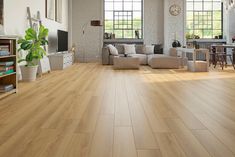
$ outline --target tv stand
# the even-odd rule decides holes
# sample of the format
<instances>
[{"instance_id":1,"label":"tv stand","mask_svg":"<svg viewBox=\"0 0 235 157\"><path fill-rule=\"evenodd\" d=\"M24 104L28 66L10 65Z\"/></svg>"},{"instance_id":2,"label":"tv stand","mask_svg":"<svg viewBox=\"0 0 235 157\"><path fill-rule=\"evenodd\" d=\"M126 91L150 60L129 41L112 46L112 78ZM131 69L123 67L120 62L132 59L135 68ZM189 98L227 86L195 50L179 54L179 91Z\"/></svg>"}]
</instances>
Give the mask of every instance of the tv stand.
<instances>
[{"instance_id":1,"label":"tv stand","mask_svg":"<svg viewBox=\"0 0 235 157\"><path fill-rule=\"evenodd\" d=\"M72 64L73 66L74 60L74 54L72 53L68 53L69 52L65 53L59 53L51 55L48 56L50 61L51 70L62 70L71 66Z\"/></svg>"},{"instance_id":2,"label":"tv stand","mask_svg":"<svg viewBox=\"0 0 235 157\"><path fill-rule=\"evenodd\" d=\"M56 54L68 54L70 52L66 51L64 51L55 53Z\"/></svg>"}]
</instances>

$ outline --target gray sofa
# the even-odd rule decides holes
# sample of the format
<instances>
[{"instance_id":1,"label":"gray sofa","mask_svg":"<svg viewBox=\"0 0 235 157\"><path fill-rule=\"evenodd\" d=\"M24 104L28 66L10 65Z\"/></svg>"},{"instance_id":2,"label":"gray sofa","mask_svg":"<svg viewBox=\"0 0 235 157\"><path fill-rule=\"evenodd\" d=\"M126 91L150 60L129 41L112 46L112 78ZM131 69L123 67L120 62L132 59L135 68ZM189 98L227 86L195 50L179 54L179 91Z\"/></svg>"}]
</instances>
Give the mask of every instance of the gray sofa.
<instances>
[{"instance_id":1,"label":"gray sofa","mask_svg":"<svg viewBox=\"0 0 235 157\"><path fill-rule=\"evenodd\" d=\"M178 57L176 49L170 49L169 55L153 54L146 54L141 51L143 51L142 47L144 46L142 45L136 45L136 54L130 54L130 56L132 56L136 57L140 59L140 64L143 65L148 65L152 68L167 69L178 69L181 67L185 66L187 62L187 58L184 58ZM102 61L103 65L113 65L113 61L114 57L118 57L111 54L108 47L103 47L102 54ZM120 57L124 56L124 48L123 44L118 44L114 46L117 48L117 49Z\"/></svg>"},{"instance_id":2,"label":"gray sofa","mask_svg":"<svg viewBox=\"0 0 235 157\"><path fill-rule=\"evenodd\" d=\"M140 60L140 64L143 65L148 65L148 56L149 56L153 54L145 54L143 53L141 47L144 45L136 45L136 54L130 54L130 56L138 57ZM103 65L113 65L113 59L115 56L111 54L110 53L110 52L108 47L103 47L102 54L102 61ZM120 58L121 57L125 56L124 55L124 48L123 44L118 44L114 46L117 48Z\"/></svg>"}]
</instances>

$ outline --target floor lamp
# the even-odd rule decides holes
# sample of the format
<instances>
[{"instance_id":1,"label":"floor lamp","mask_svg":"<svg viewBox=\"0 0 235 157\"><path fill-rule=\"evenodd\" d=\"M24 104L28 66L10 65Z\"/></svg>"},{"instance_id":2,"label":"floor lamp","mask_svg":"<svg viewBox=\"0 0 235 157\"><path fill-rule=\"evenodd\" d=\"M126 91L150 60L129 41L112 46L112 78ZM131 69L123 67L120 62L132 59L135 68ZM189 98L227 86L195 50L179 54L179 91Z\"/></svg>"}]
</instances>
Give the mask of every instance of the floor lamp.
<instances>
[{"instance_id":1,"label":"floor lamp","mask_svg":"<svg viewBox=\"0 0 235 157\"><path fill-rule=\"evenodd\" d=\"M82 28L82 34L84 38L86 32L85 32L87 27L88 27L89 22L90 24L90 26L95 27L100 27L104 26L102 25L100 20L91 20L91 21L84 24ZM85 49L83 49L83 61L85 64ZM83 47L85 45L84 43Z\"/></svg>"}]
</instances>

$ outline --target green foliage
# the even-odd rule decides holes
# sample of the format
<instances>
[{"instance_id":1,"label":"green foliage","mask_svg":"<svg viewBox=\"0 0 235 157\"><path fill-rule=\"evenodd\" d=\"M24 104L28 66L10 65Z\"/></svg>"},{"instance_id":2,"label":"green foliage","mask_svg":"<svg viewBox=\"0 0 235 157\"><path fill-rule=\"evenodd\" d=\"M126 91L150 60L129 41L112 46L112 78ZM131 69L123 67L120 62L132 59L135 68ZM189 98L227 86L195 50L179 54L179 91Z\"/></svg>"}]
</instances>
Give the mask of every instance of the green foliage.
<instances>
[{"instance_id":1,"label":"green foliage","mask_svg":"<svg viewBox=\"0 0 235 157\"><path fill-rule=\"evenodd\" d=\"M18 44L20 44L20 48L19 51L23 50L27 51L27 54L25 58L18 60L19 63L25 61L27 62L26 66L34 66L35 64L34 60L35 61L42 59L44 55L46 55L45 49L41 47L44 46L48 44L48 42L46 39L47 35L48 37L49 30L43 26L40 26L39 30L37 33L34 29L30 28L25 31L26 34L24 38L18 40Z\"/></svg>"}]
</instances>

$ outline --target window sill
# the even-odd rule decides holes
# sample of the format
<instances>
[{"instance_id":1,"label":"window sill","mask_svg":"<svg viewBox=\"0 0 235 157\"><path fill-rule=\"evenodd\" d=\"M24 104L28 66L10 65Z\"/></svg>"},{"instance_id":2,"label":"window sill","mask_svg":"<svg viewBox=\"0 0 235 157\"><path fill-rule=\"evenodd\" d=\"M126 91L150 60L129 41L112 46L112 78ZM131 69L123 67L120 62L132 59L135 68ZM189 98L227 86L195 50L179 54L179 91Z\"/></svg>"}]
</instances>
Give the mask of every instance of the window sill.
<instances>
[{"instance_id":1,"label":"window sill","mask_svg":"<svg viewBox=\"0 0 235 157\"><path fill-rule=\"evenodd\" d=\"M103 42L106 43L141 43L139 44L144 43L144 39L104 39Z\"/></svg>"},{"instance_id":2,"label":"window sill","mask_svg":"<svg viewBox=\"0 0 235 157\"><path fill-rule=\"evenodd\" d=\"M193 41L200 42L206 42L211 43L209 42L214 43L214 42L217 43L221 42L222 43L227 42L226 39L188 39L187 42L195 42Z\"/></svg>"}]
</instances>

